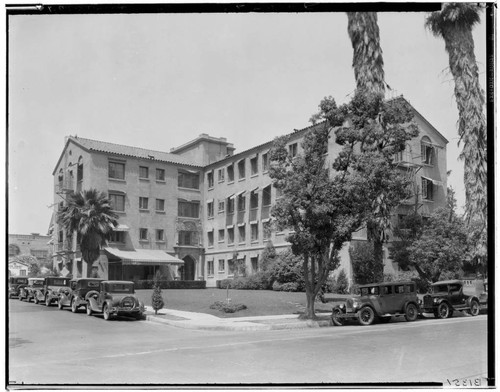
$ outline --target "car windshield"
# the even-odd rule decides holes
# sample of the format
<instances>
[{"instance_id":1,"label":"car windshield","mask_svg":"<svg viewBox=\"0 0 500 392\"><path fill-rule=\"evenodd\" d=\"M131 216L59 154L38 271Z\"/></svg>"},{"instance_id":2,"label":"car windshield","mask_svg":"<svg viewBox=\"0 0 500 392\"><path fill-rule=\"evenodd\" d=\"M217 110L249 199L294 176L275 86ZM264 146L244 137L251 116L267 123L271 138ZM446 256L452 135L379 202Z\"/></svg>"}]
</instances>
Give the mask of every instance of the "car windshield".
<instances>
[{"instance_id":1,"label":"car windshield","mask_svg":"<svg viewBox=\"0 0 500 392\"><path fill-rule=\"evenodd\" d=\"M34 286L43 286L43 282L44 284L43 280L35 280L37 281L32 281L31 285Z\"/></svg>"},{"instance_id":2,"label":"car windshield","mask_svg":"<svg viewBox=\"0 0 500 392\"><path fill-rule=\"evenodd\" d=\"M108 291L112 293L134 293L134 288L133 284L129 283L112 283L108 284Z\"/></svg>"},{"instance_id":3,"label":"car windshield","mask_svg":"<svg viewBox=\"0 0 500 392\"><path fill-rule=\"evenodd\" d=\"M47 285L60 286L68 286L69 284L69 279L61 278L51 278L47 279Z\"/></svg>"},{"instance_id":4,"label":"car windshield","mask_svg":"<svg viewBox=\"0 0 500 392\"><path fill-rule=\"evenodd\" d=\"M435 286L431 286L431 293L437 294L438 293L448 293L448 289L447 285L433 285Z\"/></svg>"},{"instance_id":5,"label":"car windshield","mask_svg":"<svg viewBox=\"0 0 500 392\"><path fill-rule=\"evenodd\" d=\"M99 283L101 283L98 281L87 281L86 284L87 289L88 288L97 289L99 287ZM81 285L84 286L85 286L85 285Z\"/></svg>"},{"instance_id":6,"label":"car windshield","mask_svg":"<svg viewBox=\"0 0 500 392\"><path fill-rule=\"evenodd\" d=\"M375 287L365 287L361 288L361 294L362 296L375 295L379 295L379 287L377 286L373 286Z\"/></svg>"},{"instance_id":7,"label":"car windshield","mask_svg":"<svg viewBox=\"0 0 500 392\"><path fill-rule=\"evenodd\" d=\"M26 284L28 283L28 279L26 278L13 278L11 281L11 283L16 284Z\"/></svg>"}]
</instances>

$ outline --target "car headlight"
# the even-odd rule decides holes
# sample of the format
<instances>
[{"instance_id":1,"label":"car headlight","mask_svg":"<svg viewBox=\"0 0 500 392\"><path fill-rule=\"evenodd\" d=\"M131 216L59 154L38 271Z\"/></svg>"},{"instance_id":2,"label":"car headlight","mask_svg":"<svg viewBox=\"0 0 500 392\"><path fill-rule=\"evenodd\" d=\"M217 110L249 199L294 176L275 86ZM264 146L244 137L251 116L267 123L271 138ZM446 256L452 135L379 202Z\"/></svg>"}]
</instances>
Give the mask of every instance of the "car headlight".
<instances>
[{"instance_id":1,"label":"car headlight","mask_svg":"<svg viewBox=\"0 0 500 392\"><path fill-rule=\"evenodd\" d=\"M438 301L438 298L434 298L433 301L435 303L439 302Z\"/></svg>"},{"instance_id":2,"label":"car headlight","mask_svg":"<svg viewBox=\"0 0 500 392\"><path fill-rule=\"evenodd\" d=\"M359 307L360 305L360 303L356 301L353 301L353 307L354 309Z\"/></svg>"}]
</instances>

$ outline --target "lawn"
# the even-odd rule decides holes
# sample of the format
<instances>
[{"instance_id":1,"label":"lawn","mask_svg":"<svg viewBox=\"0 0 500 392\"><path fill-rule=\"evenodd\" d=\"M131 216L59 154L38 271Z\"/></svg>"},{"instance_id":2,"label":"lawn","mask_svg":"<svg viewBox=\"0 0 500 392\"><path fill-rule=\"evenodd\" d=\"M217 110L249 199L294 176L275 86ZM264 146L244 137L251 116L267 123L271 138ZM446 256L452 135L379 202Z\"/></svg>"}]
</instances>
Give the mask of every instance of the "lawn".
<instances>
[{"instance_id":1,"label":"lawn","mask_svg":"<svg viewBox=\"0 0 500 392\"><path fill-rule=\"evenodd\" d=\"M234 313L227 313L214 309L210 309L210 305L217 301L226 301L226 289L208 288L206 289L163 289L162 293L165 304L164 308L186 311L205 313L211 314L220 317L242 317L272 315L291 314L298 314L303 312L306 302L306 293L285 292L281 292L266 290L229 290L228 296L233 304L244 304L248 308ZM135 290L138 296L147 306L151 306L151 302L152 290ZM317 313L331 311L332 307L332 302L324 304L320 302L316 302L315 308Z\"/></svg>"}]
</instances>

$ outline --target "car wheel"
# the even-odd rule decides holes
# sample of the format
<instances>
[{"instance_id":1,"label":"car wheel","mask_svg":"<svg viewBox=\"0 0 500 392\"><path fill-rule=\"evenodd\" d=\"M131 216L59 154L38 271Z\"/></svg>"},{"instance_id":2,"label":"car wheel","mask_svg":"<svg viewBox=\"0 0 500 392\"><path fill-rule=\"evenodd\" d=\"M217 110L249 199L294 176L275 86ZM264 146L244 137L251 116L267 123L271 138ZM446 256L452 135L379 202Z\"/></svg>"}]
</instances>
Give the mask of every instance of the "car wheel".
<instances>
[{"instance_id":1,"label":"car wheel","mask_svg":"<svg viewBox=\"0 0 500 392\"><path fill-rule=\"evenodd\" d=\"M34 298L34 303L37 304L39 303L38 297L35 295Z\"/></svg>"},{"instance_id":2,"label":"car wheel","mask_svg":"<svg viewBox=\"0 0 500 392\"><path fill-rule=\"evenodd\" d=\"M22 298L21 293L18 298L20 302L21 301L23 300L23 296Z\"/></svg>"},{"instance_id":3,"label":"car wheel","mask_svg":"<svg viewBox=\"0 0 500 392\"><path fill-rule=\"evenodd\" d=\"M471 303L470 309L470 313L472 316L476 316L479 314L480 310L480 306L477 300L472 300Z\"/></svg>"},{"instance_id":4,"label":"car wheel","mask_svg":"<svg viewBox=\"0 0 500 392\"><path fill-rule=\"evenodd\" d=\"M87 303L86 309L86 313L88 316L92 316L93 313L91 308L89 303L88 305Z\"/></svg>"},{"instance_id":5,"label":"car wheel","mask_svg":"<svg viewBox=\"0 0 500 392\"><path fill-rule=\"evenodd\" d=\"M62 299L59 299L57 305L58 303L58 309L61 310L63 309Z\"/></svg>"},{"instance_id":6,"label":"car wheel","mask_svg":"<svg viewBox=\"0 0 500 392\"><path fill-rule=\"evenodd\" d=\"M336 326L343 326L345 323L345 319L344 319L338 316L342 313L340 309L336 308L338 309L333 309L333 311L331 317L332 323Z\"/></svg>"},{"instance_id":7,"label":"car wheel","mask_svg":"<svg viewBox=\"0 0 500 392\"><path fill-rule=\"evenodd\" d=\"M405 311L405 317L406 321L410 322L416 320L418 316L418 310L415 304L411 303L407 305Z\"/></svg>"},{"instance_id":8,"label":"car wheel","mask_svg":"<svg viewBox=\"0 0 500 392\"><path fill-rule=\"evenodd\" d=\"M388 323L390 320L391 322L392 316L381 316L380 318L379 316L379 321L383 323Z\"/></svg>"},{"instance_id":9,"label":"car wheel","mask_svg":"<svg viewBox=\"0 0 500 392\"><path fill-rule=\"evenodd\" d=\"M135 316L136 320L142 320L143 318L143 314L141 313L136 315Z\"/></svg>"},{"instance_id":10,"label":"car wheel","mask_svg":"<svg viewBox=\"0 0 500 392\"><path fill-rule=\"evenodd\" d=\"M108 305L106 303L103 308L103 316L106 321L109 321L111 319L111 315L109 311Z\"/></svg>"},{"instance_id":11,"label":"car wheel","mask_svg":"<svg viewBox=\"0 0 500 392\"><path fill-rule=\"evenodd\" d=\"M71 304L71 309L72 313L77 313L78 309L75 299L72 299Z\"/></svg>"},{"instance_id":12,"label":"car wheel","mask_svg":"<svg viewBox=\"0 0 500 392\"><path fill-rule=\"evenodd\" d=\"M51 301L48 296L46 296L45 301L45 306L48 307L51 305Z\"/></svg>"},{"instance_id":13,"label":"car wheel","mask_svg":"<svg viewBox=\"0 0 500 392\"><path fill-rule=\"evenodd\" d=\"M359 312L358 313L358 319L361 325L368 326L366 325L371 325L374 321L375 316L374 312L372 308L368 306L364 306L366 307L361 308Z\"/></svg>"},{"instance_id":14,"label":"car wheel","mask_svg":"<svg viewBox=\"0 0 500 392\"><path fill-rule=\"evenodd\" d=\"M441 302L443 303L439 304L436 312L436 317L441 319L445 319L450 317L451 310L449 305L445 302Z\"/></svg>"}]
</instances>

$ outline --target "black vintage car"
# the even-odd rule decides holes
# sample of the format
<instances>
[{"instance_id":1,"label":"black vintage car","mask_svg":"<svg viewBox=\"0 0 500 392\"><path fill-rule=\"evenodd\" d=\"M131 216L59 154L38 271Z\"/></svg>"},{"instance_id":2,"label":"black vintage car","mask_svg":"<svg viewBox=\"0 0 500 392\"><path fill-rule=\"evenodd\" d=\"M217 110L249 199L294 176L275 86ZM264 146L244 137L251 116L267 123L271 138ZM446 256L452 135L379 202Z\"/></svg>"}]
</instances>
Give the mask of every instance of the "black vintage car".
<instances>
[{"instance_id":1,"label":"black vintage car","mask_svg":"<svg viewBox=\"0 0 500 392\"><path fill-rule=\"evenodd\" d=\"M392 282L374 283L360 286L360 295L349 298L343 303L333 308L331 319L333 324L337 326L344 325L345 321L351 319L357 319L361 325L370 325L377 320L381 322L386 322L390 321L392 317L400 317L404 316L407 321L415 321L418 316L418 299L416 291L416 283L409 281L403 282Z\"/></svg>"},{"instance_id":2,"label":"black vintage car","mask_svg":"<svg viewBox=\"0 0 500 392\"><path fill-rule=\"evenodd\" d=\"M22 286L20 289L19 295L18 297L21 302L24 298L25 299L29 302L33 299L35 298L35 291L38 289L43 288L44 280L44 278L28 278L28 283L26 286Z\"/></svg>"},{"instance_id":3,"label":"black vintage car","mask_svg":"<svg viewBox=\"0 0 500 392\"><path fill-rule=\"evenodd\" d=\"M58 304L58 308L62 310L65 307L71 307L71 312L76 313L80 307L86 307L88 301L88 297L98 292L100 283L104 279L90 278L79 278L71 280L69 289L61 292L59 296Z\"/></svg>"},{"instance_id":4,"label":"black vintage car","mask_svg":"<svg viewBox=\"0 0 500 392\"><path fill-rule=\"evenodd\" d=\"M454 311L464 311L474 316L478 315L480 310L480 303L479 298L473 295L465 295L463 289L463 282L459 280L449 280L445 281L440 281L436 282L431 285L429 293L423 296L421 307L421 313L432 313L437 318L443 319L452 317Z\"/></svg>"},{"instance_id":5,"label":"black vintage car","mask_svg":"<svg viewBox=\"0 0 500 392\"><path fill-rule=\"evenodd\" d=\"M28 284L28 278L26 277L12 276L13 277L9 277L8 296L8 298L18 297L19 295L20 289Z\"/></svg>"},{"instance_id":6,"label":"black vintage car","mask_svg":"<svg viewBox=\"0 0 500 392\"><path fill-rule=\"evenodd\" d=\"M135 294L134 283L130 281L118 281L109 280L100 282L99 287L99 291L92 291L87 294L87 315L91 315L95 313L102 313L105 320L109 320L115 316L125 316L134 317L137 319L141 319L145 310L144 305Z\"/></svg>"},{"instance_id":7,"label":"black vintage car","mask_svg":"<svg viewBox=\"0 0 500 392\"><path fill-rule=\"evenodd\" d=\"M37 287L34 291L34 303L43 303L47 306L49 306L54 302L58 300L60 292L69 288L70 278L60 277L53 277L46 277L44 280L43 287Z\"/></svg>"}]
</instances>

